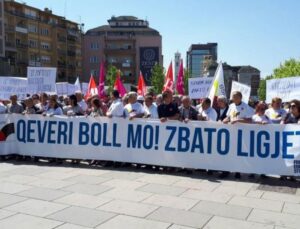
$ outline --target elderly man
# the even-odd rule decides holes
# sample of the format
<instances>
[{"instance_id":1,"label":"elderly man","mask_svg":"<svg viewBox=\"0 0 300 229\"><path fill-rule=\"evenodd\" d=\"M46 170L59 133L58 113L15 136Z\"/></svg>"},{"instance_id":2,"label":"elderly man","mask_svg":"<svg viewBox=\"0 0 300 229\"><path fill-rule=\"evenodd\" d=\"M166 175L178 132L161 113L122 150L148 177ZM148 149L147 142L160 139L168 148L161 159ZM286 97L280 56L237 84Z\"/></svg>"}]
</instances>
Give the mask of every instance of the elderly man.
<instances>
[{"instance_id":1,"label":"elderly man","mask_svg":"<svg viewBox=\"0 0 300 229\"><path fill-rule=\"evenodd\" d=\"M200 108L199 111L198 119L202 121L217 121L217 113L214 108L211 107L211 100L209 98L205 98L202 103Z\"/></svg>"},{"instance_id":2,"label":"elderly man","mask_svg":"<svg viewBox=\"0 0 300 229\"><path fill-rule=\"evenodd\" d=\"M182 105L179 108L179 120L186 122L188 122L190 120L197 120L198 118L198 114L197 110L193 107L191 105L191 100L189 96L183 96L181 101Z\"/></svg>"},{"instance_id":3,"label":"elderly man","mask_svg":"<svg viewBox=\"0 0 300 229\"><path fill-rule=\"evenodd\" d=\"M13 113L21 114L24 110L23 106L17 102L18 98L17 99L17 95L11 95L10 97L11 103L7 105L8 114L9 112L10 114Z\"/></svg>"},{"instance_id":4,"label":"elderly man","mask_svg":"<svg viewBox=\"0 0 300 229\"><path fill-rule=\"evenodd\" d=\"M120 99L119 92L117 90L113 90L111 94L111 98L112 102L107 112L106 111L106 116L110 118L115 117L123 117L124 115L124 108L122 100Z\"/></svg>"},{"instance_id":5,"label":"elderly man","mask_svg":"<svg viewBox=\"0 0 300 229\"><path fill-rule=\"evenodd\" d=\"M138 118L142 118L144 115L145 111L143 106L141 103L137 102L137 93L135 92L129 92L128 95L128 105L127 103L124 107L125 117L129 117L129 119Z\"/></svg>"},{"instance_id":6,"label":"elderly man","mask_svg":"<svg viewBox=\"0 0 300 229\"><path fill-rule=\"evenodd\" d=\"M76 90L75 95L77 99L78 104L84 112L86 112L88 108L88 106L84 99L83 100L83 95L81 91L77 91Z\"/></svg>"},{"instance_id":7,"label":"elderly man","mask_svg":"<svg viewBox=\"0 0 300 229\"><path fill-rule=\"evenodd\" d=\"M227 98L224 96L222 95L217 97L217 106L216 110L217 114L217 121L223 121L227 116L227 112L229 108L228 101L227 103Z\"/></svg>"},{"instance_id":8,"label":"elderly man","mask_svg":"<svg viewBox=\"0 0 300 229\"><path fill-rule=\"evenodd\" d=\"M156 103L155 105L153 102L154 101L152 96L150 95L146 95L144 105L145 113L144 117L147 118L158 119L158 115Z\"/></svg>"}]
</instances>

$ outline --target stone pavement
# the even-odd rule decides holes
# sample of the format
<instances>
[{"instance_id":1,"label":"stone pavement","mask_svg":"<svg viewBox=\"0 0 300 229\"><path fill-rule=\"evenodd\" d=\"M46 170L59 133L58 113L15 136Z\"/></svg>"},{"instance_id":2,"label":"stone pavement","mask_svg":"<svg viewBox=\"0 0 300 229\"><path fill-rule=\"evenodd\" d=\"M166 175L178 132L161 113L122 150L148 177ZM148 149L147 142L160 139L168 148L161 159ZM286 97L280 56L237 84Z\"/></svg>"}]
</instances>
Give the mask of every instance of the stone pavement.
<instances>
[{"instance_id":1,"label":"stone pavement","mask_svg":"<svg viewBox=\"0 0 300 229\"><path fill-rule=\"evenodd\" d=\"M190 175L183 173L174 173L170 174L143 169L129 168L96 168L82 164L74 166L66 163L62 167L46 163L37 163L9 161L0 163L0 229L48 229L52 228L63 229L76 229L95 228L99 229L134 228L153 229L157 228L182 229L196 228L213 229L261 229L267 229L300 228L300 193L299 182L283 182L276 178L263 179L259 178L251 180L244 173L241 180L237 181L233 179L218 179L217 175L208 176L205 172L197 171Z\"/></svg>"}]
</instances>

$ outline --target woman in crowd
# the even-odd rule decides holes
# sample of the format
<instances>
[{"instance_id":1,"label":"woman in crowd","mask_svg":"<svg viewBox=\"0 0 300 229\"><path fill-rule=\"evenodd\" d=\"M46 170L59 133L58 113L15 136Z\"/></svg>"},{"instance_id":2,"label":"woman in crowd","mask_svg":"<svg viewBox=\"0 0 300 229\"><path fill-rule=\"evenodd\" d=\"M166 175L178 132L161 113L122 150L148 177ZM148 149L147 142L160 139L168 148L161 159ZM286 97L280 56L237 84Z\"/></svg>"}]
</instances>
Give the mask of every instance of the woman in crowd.
<instances>
[{"instance_id":1,"label":"woman in crowd","mask_svg":"<svg viewBox=\"0 0 300 229\"><path fill-rule=\"evenodd\" d=\"M49 104L48 109L42 114L45 116L64 115L63 114L62 108L59 105L55 97L53 96L51 96L49 100Z\"/></svg>"},{"instance_id":2,"label":"woman in crowd","mask_svg":"<svg viewBox=\"0 0 300 229\"><path fill-rule=\"evenodd\" d=\"M265 112L267 108L267 105L265 103L261 102L260 102L256 105L255 109L255 113L252 117L252 122L256 124L271 124L272 122L266 114L265 116Z\"/></svg>"},{"instance_id":3,"label":"woman in crowd","mask_svg":"<svg viewBox=\"0 0 300 229\"><path fill-rule=\"evenodd\" d=\"M25 101L25 106L26 106L24 111L23 114L37 114L37 113L39 109L35 106L32 98L27 98Z\"/></svg>"},{"instance_id":4,"label":"woman in crowd","mask_svg":"<svg viewBox=\"0 0 300 229\"><path fill-rule=\"evenodd\" d=\"M281 122L283 124L291 124L296 123L300 124L300 101L298 100L292 100L290 103L290 107L289 111L285 117Z\"/></svg>"},{"instance_id":5,"label":"woman in crowd","mask_svg":"<svg viewBox=\"0 0 300 229\"><path fill-rule=\"evenodd\" d=\"M104 116L103 112L101 108L101 101L97 98L93 98L91 101L91 111L90 116L95 117Z\"/></svg>"},{"instance_id":6,"label":"woman in crowd","mask_svg":"<svg viewBox=\"0 0 300 229\"><path fill-rule=\"evenodd\" d=\"M65 113L69 116L80 116L84 115L84 112L77 102L77 99L75 95L70 95L69 97L70 105L65 108Z\"/></svg>"}]
</instances>

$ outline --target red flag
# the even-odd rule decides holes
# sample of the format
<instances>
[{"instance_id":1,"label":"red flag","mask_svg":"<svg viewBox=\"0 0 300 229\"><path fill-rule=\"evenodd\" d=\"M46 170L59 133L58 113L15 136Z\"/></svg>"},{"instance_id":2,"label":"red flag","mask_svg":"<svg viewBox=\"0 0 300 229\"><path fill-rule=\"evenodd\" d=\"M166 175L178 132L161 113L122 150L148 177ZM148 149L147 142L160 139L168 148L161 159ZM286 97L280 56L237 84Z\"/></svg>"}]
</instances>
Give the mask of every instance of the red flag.
<instances>
[{"instance_id":1,"label":"red flag","mask_svg":"<svg viewBox=\"0 0 300 229\"><path fill-rule=\"evenodd\" d=\"M86 94L85 96L85 100L86 100L90 97L98 94L98 90L94 79L93 75L91 75L90 80L88 85L88 89Z\"/></svg>"},{"instance_id":2,"label":"red flag","mask_svg":"<svg viewBox=\"0 0 300 229\"><path fill-rule=\"evenodd\" d=\"M100 65L99 79L98 92L100 98L106 97L105 96L105 75L104 62L102 61Z\"/></svg>"},{"instance_id":3,"label":"red flag","mask_svg":"<svg viewBox=\"0 0 300 229\"><path fill-rule=\"evenodd\" d=\"M169 91L173 93L174 82L173 78L173 74L172 61L171 62L168 69L166 76L166 80L163 88L163 92L168 90Z\"/></svg>"},{"instance_id":4,"label":"red flag","mask_svg":"<svg viewBox=\"0 0 300 229\"><path fill-rule=\"evenodd\" d=\"M181 60L180 66L177 78L176 89L178 93L178 94L183 95L185 94L184 84L183 67L183 60Z\"/></svg>"},{"instance_id":5,"label":"red flag","mask_svg":"<svg viewBox=\"0 0 300 229\"><path fill-rule=\"evenodd\" d=\"M146 85L144 79L144 78L141 71L140 72L140 73L138 81L137 91L138 95L140 95L145 96L145 95L147 91Z\"/></svg>"},{"instance_id":6,"label":"red flag","mask_svg":"<svg viewBox=\"0 0 300 229\"><path fill-rule=\"evenodd\" d=\"M119 90L118 91L121 96L124 96L126 94L126 90L120 78L120 70L118 70L117 73L116 82L115 80L114 88L115 90Z\"/></svg>"}]
</instances>

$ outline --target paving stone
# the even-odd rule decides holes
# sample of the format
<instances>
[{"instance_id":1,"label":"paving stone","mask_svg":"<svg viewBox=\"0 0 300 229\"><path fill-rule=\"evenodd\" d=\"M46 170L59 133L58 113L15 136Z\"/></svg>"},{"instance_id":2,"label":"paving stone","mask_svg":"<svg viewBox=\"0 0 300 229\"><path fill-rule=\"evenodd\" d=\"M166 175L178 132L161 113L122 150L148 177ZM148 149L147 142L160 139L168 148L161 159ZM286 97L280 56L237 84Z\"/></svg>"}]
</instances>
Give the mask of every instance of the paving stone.
<instances>
[{"instance_id":1,"label":"paving stone","mask_svg":"<svg viewBox=\"0 0 300 229\"><path fill-rule=\"evenodd\" d=\"M98 196L106 197L123 200L134 201L139 202L151 196L153 194L140 191L130 190L118 188L115 188L100 195Z\"/></svg>"},{"instance_id":2,"label":"paving stone","mask_svg":"<svg viewBox=\"0 0 300 229\"><path fill-rule=\"evenodd\" d=\"M21 192L20 191L17 195L21 196L34 198L37 199L45 200L49 201L57 199L70 193L65 191L45 188L31 188L31 189Z\"/></svg>"},{"instance_id":3,"label":"paving stone","mask_svg":"<svg viewBox=\"0 0 300 229\"><path fill-rule=\"evenodd\" d=\"M87 175L96 176L100 176L106 173L109 173L110 171L111 170L107 170L99 168L92 169L91 167L91 169L83 168L76 168L76 170L69 172L70 174L77 175Z\"/></svg>"},{"instance_id":4,"label":"paving stone","mask_svg":"<svg viewBox=\"0 0 300 229\"><path fill-rule=\"evenodd\" d=\"M197 189L205 191L212 191L216 189L216 188L220 186L220 184L211 182L202 182L202 180L196 179L185 180L187 179L183 180L181 180L173 184L172 186L181 187L191 189Z\"/></svg>"},{"instance_id":5,"label":"paving stone","mask_svg":"<svg viewBox=\"0 0 300 229\"><path fill-rule=\"evenodd\" d=\"M232 186L221 186L217 187L214 191L214 193L219 193L235 195L242 195L242 196L247 194L251 187L239 187L239 188Z\"/></svg>"},{"instance_id":6,"label":"paving stone","mask_svg":"<svg viewBox=\"0 0 300 229\"><path fill-rule=\"evenodd\" d=\"M273 229L273 225L269 225L257 223L245 221L234 219L221 217L219 216L214 216L208 223L204 228L205 229L249 229Z\"/></svg>"},{"instance_id":7,"label":"paving stone","mask_svg":"<svg viewBox=\"0 0 300 229\"><path fill-rule=\"evenodd\" d=\"M104 185L116 188L127 189L136 189L145 185L146 183L134 181L129 180L117 179L112 179L108 181L107 181L101 184Z\"/></svg>"},{"instance_id":8,"label":"paving stone","mask_svg":"<svg viewBox=\"0 0 300 229\"><path fill-rule=\"evenodd\" d=\"M170 195L177 196L181 194L185 191L186 191L186 188L179 187L175 187L166 185L158 184L148 184L142 187L137 189L139 191L154 193L159 194L165 194Z\"/></svg>"},{"instance_id":9,"label":"paving stone","mask_svg":"<svg viewBox=\"0 0 300 229\"><path fill-rule=\"evenodd\" d=\"M44 178L43 179L39 178L33 182L27 184L29 185L37 187L45 188L56 189L60 189L64 187L69 186L73 184L75 184L75 182L65 181L61 180L57 180Z\"/></svg>"},{"instance_id":10,"label":"paving stone","mask_svg":"<svg viewBox=\"0 0 300 229\"><path fill-rule=\"evenodd\" d=\"M159 222L147 219L143 219L135 217L122 215L119 215L114 218L96 227L96 229L121 229L119 228L126 229L133 229L137 228L146 229L164 229L169 228L170 224L169 223Z\"/></svg>"},{"instance_id":11,"label":"paving stone","mask_svg":"<svg viewBox=\"0 0 300 229\"><path fill-rule=\"evenodd\" d=\"M122 171L111 171L108 173L106 173L100 176L102 177L114 179L120 179L131 180L135 180L140 177L144 175L141 173L134 172Z\"/></svg>"},{"instance_id":12,"label":"paving stone","mask_svg":"<svg viewBox=\"0 0 300 229\"><path fill-rule=\"evenodd\" d=\"M140 182L149 183L159 184L168 185L174 184L175 182L179 181L179 178L174 176L170 176L161 174L147 174L149 175L145 175L137 179L136 181Z\"/></svg>"},{"instance_id":13,"label":"paving stone","mask_svg":"<svg viewBox=\"0 0 300 229\"><path fill-rule=\"evenodd\" d=\"M198 201L198 200L189 199L189 198L180 197L165 195L154 194L156 195L151 196L143 201L143 203L147 203L165 207L168 207L180 209L187 210L193 207Z\"/></svg>"},{"instance_id":14,"label":"paving stone","mask_svg":"<svg viewBox=\"0 0 300 229\"><path fill-rule=\"evenodd\" d=\"M67 223L64 224L55 228L56 229L93 229L89 227L85 227L73 224Z\"/></svg>"},{"instance_id":15,"label":"paving stone","mask_svg":"<svg viewBox=\"0 0 300 229\"><path fill-rule=\"evenodd\" d=\"M241 206L253 208L258 209L260 209L272 211L276 211L281 212L283 206L283 202L281 201L266 200L262 199L253 198L238 196L234 196L228 203L228 204Z\"/></svg>"},{"instance_id":16,"label":"paving stone","mask_svg":"<svg viewBox=\"0 0 300 229\"><path fill-rule=\"evenodd\" d=\"M76 176L75 174L63 172L59 172L57 167L55 170L56 171L51 171L44 173L41 174L37 177L41 178L45 178L57 180L62 180L72 177Z\"/></svg>"},{"instance_id":17,"label":"paving stone","mask_svg":"<svg viewBox=\"0 0 300 229\"><path fill-rule=\"evenodd\" d=\"M104 185L100 185L82 184L75 184L67 187L62 188L62 190L79 193L91 195L96 195L107 191L113 188Z\"/></svg>"},{"instance_id":18,"label":"paving stone","mask_svg":"<svg viewBox=\"0 0 300 229\"><path fill-rule=\"evenodd\" d=\"M0 193L14 194L25 190L31 189L32 187L27 185L19 184L8 182L1 182L0 189Z\"/></svg>"},{"instance_id":19,"label":"paving stone","mask_svg":"<svg viewBox=\"0 0 300 229\"><path fill-rule=\"evenodd\" d=\"M138 203L129 201L119 200L114 200L110 202L97 208L97 209L110 212L127 215L140 217L144 217L148 215L152 212L158 208L158 206L151 205L142 203Z\"/></svg>"},{"instance_id":20,"label":"paving stone","mask_svg":"<svg viewBox=\"0 0 300 229\"><path fill-rule=\"evenodd\" d=\"M1 179L0 182L8 182L20 184L27 184L34 181L38 179L39 178L37 178L33 176L23 175L15 174L17 175L12 175Z\"/></svg>"},{"instance_id":21,"label":"paving stone","mask_svg":"<svg viewBox=\"0 0 300 229\"><path fill-rule=\"evenodd\" d=\"M52 229L64 223L62 222L56 221L43 218L39 217L22 214L17 214L10 217L4 219L0 221L0 228L3 229Z\"/></svg>"},{"instance_id":22,"label":"paving stone","mask_svg":"<svg viewBox=\"0 0 300 229\"><path fill-rule=\"evenodd\" d=\"M109 180L109 178L99 177L100 176L83 175L78 175L71 177L63 180L65 181L69 181L74 183L87 184L99 184Z\"/></svg>"},{"instance_id":23,"label":"paving stone","mask_svg":"<svg viewBox=\"0 0 300 229\"><path fill-rule=\"evenodd\" d=\"M237 206L214 202L208 201L202 201L199 203L190 210L198 212L212 215L221 216L230 218L241 219L246 219L250 212L251 212L252 208Z\"/></svg>"},{"instance_id":24,"label":"paving stone","mask_svg":"<svg viewBox=\"0 0 300 229\"><path fill-rule=\"evenodd\" d=\"M262 199L275 200L288 202L293 203L300 203L300 196L291 194L278 193L274 192L265 192L262 197Z\"/></svg>"},{"instance_id":25,"label":"paving stone","mask_svg":"<svg viewBox=\"0 0 300 229\"><path fill-rule=\"evenodd\" d=\"M0 210L0 220L6 218L15 214L17 213L9 211L8 211L1 209Z\"/></svg>"},{"instance_id":26,"label":"paving stone","mask_svg":"<svg viewBox=\"0 0 300 229\"><path fill-rule=\"evenodd\" d=\"M9 194L0 193L0 208L2 208L25 200L28 198L22 197L21 197Z\"/></svg>"},{"instance_id":27,"label":"paving stone","mask_svg":"<svg viewBox=\"0 0 300 229\"><path fill-rule=\"evenodd\" d=\"M254 209L250 214L247 220L250 221L263 223L267 224L293 228L298 229L300 224L300 219L299 215L295 215L283 213L274 212L257 209Z\"/></svg>"},{"instance_id":28,"label":"paving stone","mask_svg":"<svg viewBox=\"0 0 300 229\"><path fill-rule=\"evenodd\" d=\"M192 227L190 227L179 225L174 224L167 229L195 229Z\"/></svg>"},{"instance_id":29,"label":"paving stone","mask_svg":"<svg viewBox=\"0 0 300 229\"><path fill-rule=\"evenodd\" d=\"M5 208L7 210L26 214L43 217L52 214L65 208L69 206L46 201L31 199L30 199L10 206Z\"/></svg>"},{"instance_id":30,"label":"paving stone","mask_svg":"<svg viewBox=\"0 0 300 229\"><path fill-rule=\"evenodd\" d=\"M212 216L211 215L182 210L162 207L157 210L148 216L147 218L159 221L170 223L178 224L180 225L201 228L207 223Z\"/></svg>"},{"instance_id":31,"label":"paving stone","mask_svg":"<svg viewBox=\"0 0 300 229\"><path fill-rule=\"evenodd\" d=\"M78 193L74 193L65 196L61 198L55 200L55 202L60 203L76 206L90 208L96 208L112 200L111 198L106 198L98 196L82 194Z\"/></svg>"},{"instance_id":32,"label":"paving stone","mask_svg":"<svg viewBox=\"0 0 300 229\"><path fill-rule=\"evenodd\" d=\"M48 218L74 224L89 227L94 227L102 223L115 216L115 214L98 210L88 209L89 208L75 207L73 206L56 213L49 216L48 217Z\"/></svg>"},{"instance_id":33,"label":"paving stone","mask_svg":"<svg viewBox=\"0 0 300 229\"><path fill-rule=\"evenodd\" d=\"M284 205L283 211L281 212L285 213L296 214L300 215L300 204L286 203Z\"/></svg>"},{"instance_id":34,"label":"paving stone","mask_svg":"<svg viewBox=\"0 0 300 229\"><path fill-rule=\"evenodd\" d=\"M224 203L228 202L232 197L232 195L220 193L216 193L204 191L198 190L188 190L181 195L179 196L194 199L202 200L213 201L223 203Z\"/></svg>"},{"instance_id":35,"label":"paving stone","mask_svg":"<svg viewBox=\"0 0 300 229\"><path fill-rule=\"evenodd\" d=\"M256 190L250 190L246 195L247 197L254 198L261 198L264 193L264 191Z\"/></svg>"}]
</instances>

